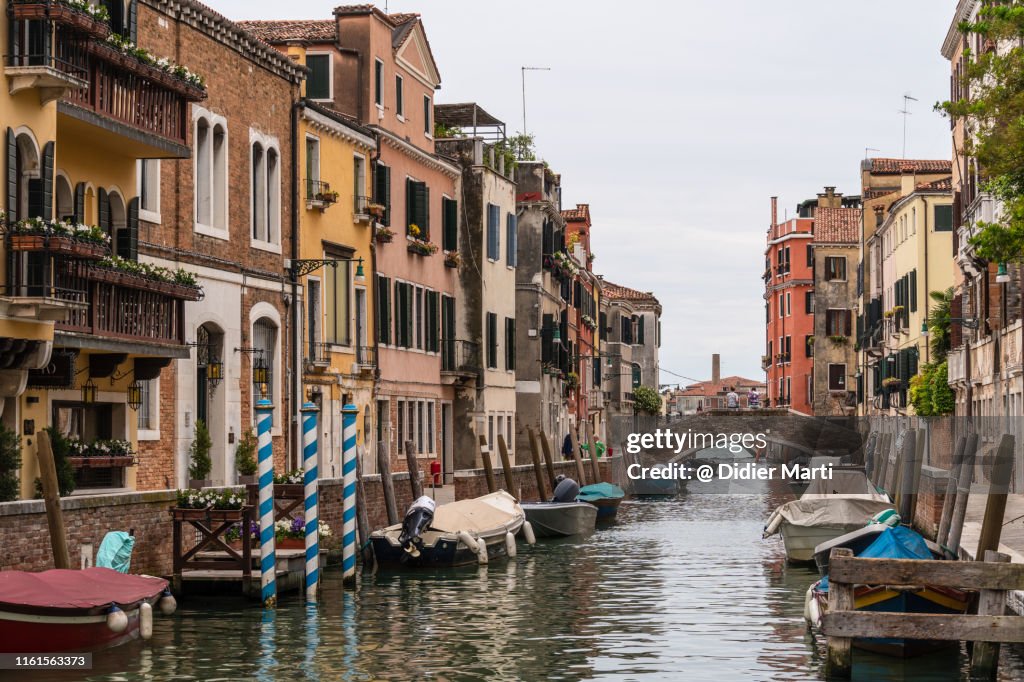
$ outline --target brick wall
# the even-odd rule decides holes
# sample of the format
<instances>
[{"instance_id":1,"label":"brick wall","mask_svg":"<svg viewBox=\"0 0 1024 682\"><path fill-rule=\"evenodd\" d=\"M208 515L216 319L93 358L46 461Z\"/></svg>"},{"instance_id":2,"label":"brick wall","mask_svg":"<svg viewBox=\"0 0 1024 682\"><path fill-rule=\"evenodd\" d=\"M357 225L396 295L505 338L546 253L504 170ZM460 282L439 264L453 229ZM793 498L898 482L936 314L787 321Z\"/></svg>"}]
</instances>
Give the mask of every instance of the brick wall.
<instances>
[{"instance_id":1,"label":"brick wall","mask_svg":"<svg viewBox=\"0 0 1024 682\"><path fill-rule=\"evenodd\" d=\"M176 402L176 386L177 378L176 365L173 361L168 367L163 369L158 385L159 389L158 428L161 435L160 440L140 441L137 448L139 453L136 488L141 491L170 489L175 483L176 456L174 435L177 415Z\"/></svg>"}]
</instances>

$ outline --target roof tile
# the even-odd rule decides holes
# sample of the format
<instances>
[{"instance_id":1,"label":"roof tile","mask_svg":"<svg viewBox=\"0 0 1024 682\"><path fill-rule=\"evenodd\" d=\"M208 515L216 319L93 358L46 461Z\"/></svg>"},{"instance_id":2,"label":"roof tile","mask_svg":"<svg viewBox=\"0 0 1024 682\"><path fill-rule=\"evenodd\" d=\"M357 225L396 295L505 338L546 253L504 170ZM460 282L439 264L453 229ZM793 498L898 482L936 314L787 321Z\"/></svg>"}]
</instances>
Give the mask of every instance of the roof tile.
<instances>
[{"instance_id":1,"label":"roof tile","mask_svg":"<svg viewBox=\"0 0 1024 682\"><path fill-rule=\"evenodd\" d=\"M828 208L824 207L817 209L814 222L814 243L855 243L859 241L862 210L854 208Z\"/></svg>"},{"instance_id":2,"label":"roof tile","mask_svg":"<svg viewBox=\"0 0 1024 682\"><path fill-rule=\"evenodd\" d=\"M910 159L878 158L869 159L870 167L870 173L874 175L895 174L901 174L905 172L922 173L951 173L952 161L943 159L932 160Z\"/></svg>"},{"instance_id":3,"label":"roof tile","mask_svg":"<svg viewBox=\"0 0 1024 682\"><path fill-rule=\"evenodd\" d=\"M619 300L642 301L651 302L660 305L658 299L654 296L653 292L643 292L609 282L604 279L602 287L603 295L610 300Z\"/></svg>"},{"instance_id":4,"label":"roof tile","mask_svg":"<svg viewBox=\"0 0 1024 682\"><path fill-rule=\"evenodd\" d=\"M269 43L275 43L295 41L320 42L333 42L336 38L336 22L332 20L277 20L273 21L238 21L239 26L255 35L262 40Z\"/></svg>"}]
</instances>

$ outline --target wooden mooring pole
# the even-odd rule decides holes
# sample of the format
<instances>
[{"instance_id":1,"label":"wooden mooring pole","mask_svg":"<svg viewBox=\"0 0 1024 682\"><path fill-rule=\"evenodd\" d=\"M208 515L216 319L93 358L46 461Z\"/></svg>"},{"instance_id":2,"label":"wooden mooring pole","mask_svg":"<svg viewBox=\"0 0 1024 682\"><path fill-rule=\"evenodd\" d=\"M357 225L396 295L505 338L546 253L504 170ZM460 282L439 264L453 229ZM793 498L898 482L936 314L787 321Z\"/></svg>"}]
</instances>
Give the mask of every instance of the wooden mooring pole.
<instances>
[{"instance_id":1,"label":"wooden mooring pole","mask_svg":"<svg viewBox=\"0 0 1024 682\"><path fill-rule=\"evenodd\" d=\"M847 678L851 676L852 668L852 637L834 636L829 635L827 639L827 649L826 674L830 677L840 677ZM836 583L830 580L829 585L828 607L830 615L853 611L854 603L854 585L850 583ZM848 548L834 548L830 556L830 567L838 558L845 557L853 558L853 551Z\"/></svg>"},{"instance_id":2,"label":"wooden mooring pole","mask_svg":"<svg viewBox=\"0 0 1024 682\"><path fill-rule=\"evenodd\" d=\"M371 531L366 504L366 494L363 479L363 457L366 449L361 446L358 449L356 462L357 466L356 477L356 505L358 532L360 552L364 566L370 567L374 566L374 555L369 543Z\"/></svg>"},{"instance_id":3,"label":"wooden mooring pole","mask_svg":"<svg viewBox=\"0 0 1024 682\"><path fill-rule=\"evenodd\" d=\"M960 544L970 490L973 481L974 465L978 441L977 433L972 433L967 436L964 449L963 458L957 482L957 487L949 529L945 545L955 554L959 556Z\"/></svg>"},{"instance_id":4,"label":"wooden mooring pole","mask_svg":"<svg viewBox=\"0 0 1024 682\"><path fill-rule=\"evenodd\" d=\"M1012 435L1004 434L998 447L993 464L990 479L990 486L977 551L975 555L976 560L982 560L988 550L998 551L1013 465L1015 439Z\"/></svg>"},{"instance_id":5,"label":"wooden mooring pole","mask_svg":"<svg viewBox=\"0 0 1024 682\"><path fill-rule=\"evenodd\" d=\"M415 447L412 440L407 440L405 444L405 452L409 476L411 494L414 501L423 496L421 473L417 459Z\"/></svg>"},{"instance_id":6,"label":"wooden mooring pole","mask_svg":"<svg viewBox=\"0 0 1024 682\"><path fill-rule=\"evenodd\" d=\"M515 487L515 483L510 460L508 451L502 434L498 434L496 438L506 485L506 491L518 499L519 496Z\"/></svg>"},{"instance_id":7,"label":"wooden mooring pole","mask_svg":"<svg viewBox=\"0 0 1024 682\"><path fill-rule=\"evenodd\" d=\"M585 469L582 460L582 452L579 445L576 429L572 427L569 432L570 439L579 485L582 487L587 484Z\"/></svg>"},{"instance_id":8,"label":"wooden mooring pole","mask_svg":"<svg viewBox=\"0 0 1024 682\"><path fill-rule=\"evenodd\" d=\"M598 462L597 445L592 424L588 420L585 424L584 429L587 439L593 477L595 483L600 483L602 480L600 472L600 468Z\"/></svg>"},{"instance_id":9,"label":"wooden mooring pole","mask_svg":"<svg viewBox=\"0 0 1024 682\"><path fill-rule=\"evenodd\" d=\"M377 451L378 469L381 479L382 489L389 526L398 523L400 520L397 509L393 478L392 478L390 458L384 441L379 441Z\"/></svg>"},{"instance_id":10,"label":"wooden mooring pole","mask_svg":"<svg viewBox=\"0 0 1024 682\"><path fill-rule=\"evenodd\" d=\"M548 477L549 483L553 488L554 485L555 473L553 463L553 456L550 441L542 429L539 434L539 438L541 445L543 455Z\"/></svg>"},{"instance_id":11,"label":"wooden mooring pole","mask_svg":"<svg viewBox=\"0 0 1024 682\"><path fill-rule=\"evenodd\" d=\"M45 431L40 431L37 435L37 458L39 465L41 483L54 564L55 569L67 569L71 568L66 532L60 500L60 492L52 446L49 434Z\"/></svg>"},{"instance_id":12,"label":"wooden mooring pole","mask_svg":"<svg viewBox=\"0 0 1024 682\"><path fill-rule=\"evenodd\" d=\"M975 642L972 650L970 671L972 676L994 678L998 665L1000 646L998 642ZM978 616L1004 616L1006 603L1006 590L983 589L979 591L978 606ZM1010 556L988 549L983 556L984 562L994 564L1010 563Z\"/></svg>"},{"instance_id":13,"label":"wooden mooring pole","mask_svg":"<svg viewBox=\"0 0 1024 682\"><path fill-rule=\"evenodd\" d=\"M960 436L957 440L952 463L947 481L946 491L943 500L943 506L936 538L936 542L941 546L946 545L953 513L954 503L956 498L957 486L964 457L964 452L966 444L966 437Z\"/></svg>"},{"instance_id":14,"label":"wooden mooring pole","mask_svg":"<svg viewBox=\"0 0 1024 682\"><path fill-rule=\"evenodd\" d=\"M532 463L534 470L538 493L538 499L542 501L546 499L546 487L544 481L544 474L541 467L539 448L535 432L534 432L531 426L527 429Z\"/></svg>"},{"instance_id":15,"label":"wooden mooring pole","mask_svg":"<svg viewBox=\"0 0 1024 682\"><path fill-rule=\"evenodd\" d=\"M477 441L477 453L480 457L485 473L486 481L489 493L495 493L498 489L496 482L490 454L487 443L486 436L480 434Z\"/></svg>"}]
</instances>

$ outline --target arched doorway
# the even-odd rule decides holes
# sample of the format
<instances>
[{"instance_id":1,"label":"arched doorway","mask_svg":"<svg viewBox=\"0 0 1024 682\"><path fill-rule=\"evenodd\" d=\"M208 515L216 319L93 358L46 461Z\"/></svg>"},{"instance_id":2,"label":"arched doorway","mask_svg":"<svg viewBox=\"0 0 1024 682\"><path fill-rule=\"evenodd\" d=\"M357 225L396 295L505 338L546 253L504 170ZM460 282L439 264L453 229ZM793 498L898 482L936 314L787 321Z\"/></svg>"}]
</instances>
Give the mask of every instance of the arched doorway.
<instances>
[{"instance_id":1,"label":"arched doorway","mask_svg":"<svg viewBox=\"0 0 1024 682\"><path fill-rule=\"evenodd\" d=\"M212 475L214 483L228 485L235 481L233 463L227 455L226 421L224 391L218 390L225 377L223 360L224 333L217 325L208 322L199 326L196 331L196 371L195 390L196 422L201 421L207 426L212 442L211 457L213 464Z\"/></svg>"}]
</instances>

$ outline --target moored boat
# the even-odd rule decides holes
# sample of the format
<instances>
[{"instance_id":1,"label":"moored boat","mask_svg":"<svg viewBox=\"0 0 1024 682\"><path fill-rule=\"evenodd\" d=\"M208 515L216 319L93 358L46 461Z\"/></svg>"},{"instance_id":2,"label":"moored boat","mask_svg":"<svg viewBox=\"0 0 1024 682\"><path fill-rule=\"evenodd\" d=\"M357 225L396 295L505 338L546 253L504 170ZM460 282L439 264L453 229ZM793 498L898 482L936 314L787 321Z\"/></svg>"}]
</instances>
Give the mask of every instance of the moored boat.
<instances>
[{"instance_id":1,"label":"moored boat","mask_svg":"<svg viewBox=\"0 0 1024 682\"><path fill-rule=\"evenodd\" d=\"M531 525L536 537L566 537L586 533L595 530L598 509L595 505L575 500L580 490L578 483L570 478L560 476L556 481L553 498L549 501L525 503L520 504L527 520Z\"/></svg>"},{"instance_id":2,"label":"moored boat","mask_svg":"<svg viewBox=\"0 0 1024 682\"><path fill-rule=\"evenodd\" d=\"M809 562L813 560L816 546L865 526L874 515L892 508L892 504L885 500L871 498L822 495L808 499L803 498L785 503L775 510L765 526L763 537L782 533L787 559L792 562Z\"/></svg>"},{"instance_id":3,"label":"moored boat","mask_svg":"<svg viewBox=\"0 0 1024 682\"><path fill-rule=\"evenodd\" d=\"M581 487L576 501L589 503L597 507L597 520L611 520L616 517L618 508L626 493L621 488L611 483L602 482Z\"/></svg>"},{"instance_id":4,"label":"moored boat","mask_svg":"<svg viewBox=\"0 0 1024 682\"><path fill-rule=\"evenodd\" d=\"M38 573L15 571L0 572L0 653L20 653L87 652L116 646L140 636L147 640L152 634L153 606L157 606L167 616L175 611L175 602L168 589L168 582L161 578L125 574L106 568L93 567L82 570L51 570Z\"/></svg>"},{"instance_id":5,"label":"moored boat","mask_svg":"<svg viewBox=\"0 0 1024 682\"><path fill-rule=\"evenodd\" d=\"M631 479L629 488L633 496L675 496L681 491L682 483L679 479L666 476L665 478L655 478L649 475L643 478ZM656 470L660 472L670 472L672 468L669 464L659 463L650 467L651 471Z\"/></svg>"},{"instance_id":6,"label":"moored boat","mask_svg":"<svg viewBox=\"0 0 1024 682\"><path fill-rule=\"evenodd\" d=\"M854 609L860 611L921 614L964 614L970 602L970 593L958 589L926 585L917 586L857 585L854 590ZM906 527L881 527L873 542L856 555L865 558L913 559L924 560L935 559L935 548L929 545L921 535ZM956 644L955 642L896 638L859 638L853 640L853 645L862 649L899 657L911 657ZM828 576L810 585L805 597L805 619L812 628L820 629L823 615L828 612ZM850 540L856 544L864 538L859 537Z\"/></svg>"},{"instance_id":7,"label":"moored boat","mask_svg":"<svg viewBox=\"0 0 1024 682\"><path fill-rule=\"evenodd\" d=\"M525 527L525 514L515 498L503 490L480 497L436 506L430 498L423 497L413 503L402 522L373 532L369 539L378 564L384 566L431 567L448 567L486 562L516 555L515 535L522 529L528 541L532 538L532 529Z\"/></svg>"}]
</instances>

